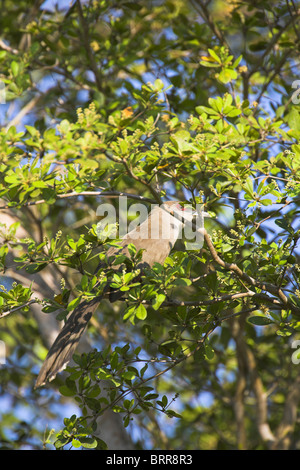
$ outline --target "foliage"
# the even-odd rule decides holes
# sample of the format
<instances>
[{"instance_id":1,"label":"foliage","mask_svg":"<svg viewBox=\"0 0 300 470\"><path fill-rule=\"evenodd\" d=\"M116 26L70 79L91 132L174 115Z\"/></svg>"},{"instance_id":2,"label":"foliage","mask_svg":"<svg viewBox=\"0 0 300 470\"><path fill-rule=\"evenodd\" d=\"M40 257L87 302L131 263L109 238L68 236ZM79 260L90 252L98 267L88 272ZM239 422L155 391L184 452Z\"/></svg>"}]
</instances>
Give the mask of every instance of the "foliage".
<instances>
[{"instance_id":1,"label":"foliage","mask_svg":"<svg viewBox=\"0 0 300 470\"><path fill-rule=\"evenodd\" d=\"M137 446L170 449L256 449L299 448L299 367L292 359L292 341L299 337L300 322L299 253L297 245L300 234L297 224L300 198L300 109L292 83L297 74L300 38L298 5L294 2L212 2L171 0L154 2L73 1L71 8L43 7L42 2L5 2L0 22L2 34L0 41L1 82L5 84L6 105L0 104L5 111L0 132L0 211L12 214L16 221L10 226L1 223L0 266L5 277L25 271L29 284L19 282L0 290L0 336L9 349L9 365L0 369L2 398L8 397L7 384L13 399L34 414L44 399L44 390L33 391L34 379L45 353L35 320L30 314L32 304L40 304L44 313L62 320L83 299L91 299L103 292L107 284L125 294L117 304L104 301L88 331L96 350L76 356L64 379L57 378L47 392L49 405L57 400L74 400L79 412L59 423L60 431L46 433L44 420L40 427L29 426L24 434L18 431L22 419L12 410L2 415L1 440L3 448L42 447L63 447L106 448L105 437L98 437L102 414L109 409L120 415L127 430L140 429ZM115 205L120 195L126 195L129 207L139 200L149 206L170 197L204 205L214 217L206 223L203 249L188 250L181 240L162 266L157 264L136 278L139 253L131 246L130 257L122 259L124 270L117 273L105 266L95 274L95 268L110 247L119 243L100 233L96 218L97 206L104 201ZM52 268L56 271L57 289L52 298L37 295L36 278ZM55 418L50 406L41 406L45 420ZM30 235L18 237L20 226Z\"/></svg>"}]
</instances>

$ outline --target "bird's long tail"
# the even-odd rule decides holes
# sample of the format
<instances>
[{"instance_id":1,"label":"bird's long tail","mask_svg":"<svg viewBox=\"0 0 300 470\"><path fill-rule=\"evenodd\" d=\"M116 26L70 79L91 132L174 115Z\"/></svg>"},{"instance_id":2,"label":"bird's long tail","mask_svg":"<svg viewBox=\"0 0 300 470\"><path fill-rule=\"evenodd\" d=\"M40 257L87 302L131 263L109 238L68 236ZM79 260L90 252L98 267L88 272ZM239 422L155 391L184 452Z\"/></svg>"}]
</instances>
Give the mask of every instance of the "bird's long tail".
<instances>
[{"instance_id":1,"label":"bird's long tail","mask_svg":"<svg viewBox=\"0 0 300 470\"><path fill-rule=\"evenodd\" d=\"M91 317L95 311L101 300L101 297L97 297L90 301L83 301L76 307L68 319L50 349L40 371L35 384L35 388L42 386L48 381L54 379L57 373L64 369L71 358L88 323Z\"/></svg>"}]
</instances>

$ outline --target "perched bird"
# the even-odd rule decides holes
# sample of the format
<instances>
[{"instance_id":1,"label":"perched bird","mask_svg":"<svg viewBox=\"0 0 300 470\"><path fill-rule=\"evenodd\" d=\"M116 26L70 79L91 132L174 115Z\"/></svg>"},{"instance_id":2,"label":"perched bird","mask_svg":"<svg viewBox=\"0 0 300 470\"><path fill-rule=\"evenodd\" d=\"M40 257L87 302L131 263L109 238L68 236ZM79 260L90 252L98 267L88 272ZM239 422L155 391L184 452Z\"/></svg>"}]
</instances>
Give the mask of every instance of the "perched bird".
<instances>
[{"instance_id":1,"label":"perched bird","mask_svg":"<svg viewBox=\"0 0 300 470\"><path fill-rule=\"evenodd\" d=\"M120 248L112 247L106 252L108 258L114 255L124 254L129 257L128 245L131 244L135 245L137 251L143 249L142 256L137 268L142 270L146 267L152 267L155 262L162 264L169 254L180 234L183 226L187 221L191 222L196 212L185 210L184 206L180 205L178 201L169 201L160 205L156 205L146 220L133 230L127 233L123 238L120 244ZM35 384L36 388L55 378L56 374L65 368L65 367L70 360L87 325L91 317L97 308L103 296L98 296L91 300L86 300L81 302L74 310L68 318L64 326L51 347L43 364ZM204 217L209 214L203 213Z\"/></svg>"}]
</instances>

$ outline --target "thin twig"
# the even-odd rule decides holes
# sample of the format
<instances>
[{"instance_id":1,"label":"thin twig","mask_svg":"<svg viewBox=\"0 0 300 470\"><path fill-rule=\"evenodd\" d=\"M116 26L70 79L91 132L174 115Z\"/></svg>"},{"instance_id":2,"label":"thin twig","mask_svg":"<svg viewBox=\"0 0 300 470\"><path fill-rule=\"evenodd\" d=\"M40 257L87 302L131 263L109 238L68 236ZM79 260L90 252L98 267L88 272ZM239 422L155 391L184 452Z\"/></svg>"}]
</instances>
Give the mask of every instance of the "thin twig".
<instances>
[{"instance_id":1,"label":"thin twig","mask_svg":"<svg viewBox=\"0 0 300 470\"><path fill-rule=\"evenodd\" d=\"M270 303L281 308L285 308L285 305L278 300L268 296L268 295L262 293L258 293L248 290L247 292L243 292L231 294L227 294L222 296L216 297L209 299L200 300L192 301L186 301L175 299L171 299L164 301L161 305L162 307L171 306L184 306L195 307L212 305L217 303L230 301L240 299L251 297L254 300L258 300ZM148 305L146 304L151 304L151 301L143 300L142 303Z\"/></svg>"},{"instance_id":2,"label":"thin twig","mask_svg":"<svg viewBox=\"0 0 300 470\"><path fill-rule=\"evenodd\" d=\"M140 200L154 204L158 201L142 196L129 193L122 192L116 191L88 191L78 192L74 191L70 193L60 194L56 195L57 199L62 199L75 197L82 196L91 196L95 197L98 196L114 198L119 197L127 197L133 199ZM24 207L42 204L48 202L44 199L36 201L31 201L21 204L17 206L12 206L8 204L0 207L0 210L4 210L6 209L20 207Z\"/></svg>"},{"instance_id":3,"label":"thin twig","mask_svg":"<svg viewBox=\"0 0 300 470\"><path fill-rule=\"evenodd\" d=\"M6 44L5 43L1 38L0 40L0 48L15 55L16 55L20 52L18 50L13 48Z\"/></svg>"},{"instance_id":4,"label":"thin twig","mask_svg":"<svg viewBox=\"0 0 300 470\"><path fill-rule=\"evenodd\" d=\"M4 318L4 317L9 315L14 312L29 306L30 305L34 303L36 303L39 301L34 299L27 302L26 303L13 308L7 311L0 313L0 319Z\"/></svg>"},{"instance_id":5,"label":"thin twig","mask_svg":"<svg viewBox=\"0 0 300 470\"><path fill-rule=\"evenodd\" d=\"M4 129L6 132L11 126L16 126L20 123L24 116L28 114L37 104L44 95L40 95L38 94L32 98L19 112L7 125Z\"/></svg>"}]
</instances>

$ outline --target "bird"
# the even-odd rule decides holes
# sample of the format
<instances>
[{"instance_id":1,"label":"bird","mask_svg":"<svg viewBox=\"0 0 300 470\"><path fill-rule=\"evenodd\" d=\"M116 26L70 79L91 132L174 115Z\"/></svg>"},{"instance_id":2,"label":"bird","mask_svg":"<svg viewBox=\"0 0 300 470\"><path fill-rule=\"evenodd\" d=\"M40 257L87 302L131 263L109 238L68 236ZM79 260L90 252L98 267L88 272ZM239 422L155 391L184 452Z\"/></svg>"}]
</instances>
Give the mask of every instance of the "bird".
<instances>
[{"instance_id":1,"label":"bird","mask_svg":"<svg viewBox=\"0 0 300 470\"><path fill-rule=\"evenodd\" d=\"M156 263L162 264L169 254L180 234L183 227L187 222L191 223L197 212L188 208L188 209L178 201L167 201L160 205L156 204L149 214L148 218L138 226L126 234L122 239L118 247L111 247L106 251L107 259L122 254L129 258L129 253L128 246L134 244L137 251L142 250L141 258L137 265L137 269L143 270L147 267L152 267ZM50 348L36 380L35 389L54 379L58 373L62 371L71 359L84 332L90 319L96 310L102 299L103 295L94 297L92 300L83 300L73 311L67 319L65 324ZM116 295L111 297L116 300L121 297ZM202 216L209 216L203 211ZM101 264L97 267L96 272L100 269Z\"/></svg>"}]
</instances>

